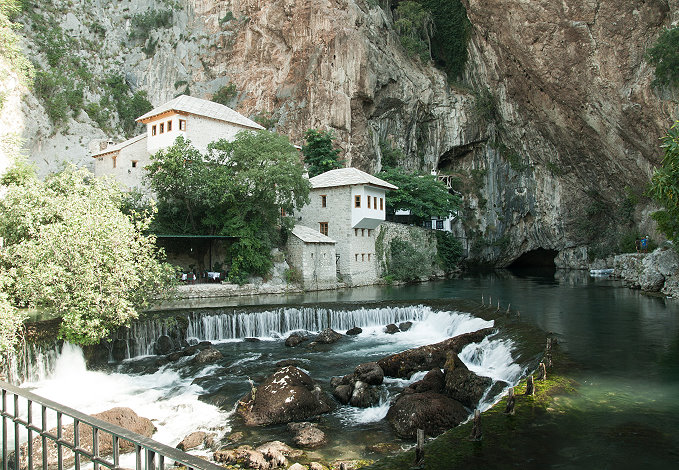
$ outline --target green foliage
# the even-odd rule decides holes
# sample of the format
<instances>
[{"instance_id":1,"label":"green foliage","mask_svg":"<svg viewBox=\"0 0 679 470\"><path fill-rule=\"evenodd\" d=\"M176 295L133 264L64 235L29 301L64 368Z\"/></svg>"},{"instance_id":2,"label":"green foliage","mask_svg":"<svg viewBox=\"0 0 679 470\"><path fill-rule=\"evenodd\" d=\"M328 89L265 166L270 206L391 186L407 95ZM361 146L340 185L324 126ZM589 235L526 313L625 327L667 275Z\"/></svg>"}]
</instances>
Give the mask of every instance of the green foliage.
<instances>
[{"instance_id":1,"label":"green foliage","mask_svg":"<svg viewBox=\"0 0 679 470\"><path fill-rule=\"evenodd\" d=\"M13 21L15 17L20 11L21 7L18 1L14 0L0 0L0 58L8 64L11 70L15 72L22 83L27 84L31 82L33 75L33 68L30 62L25 56L21 47L20 37L18 33L21 26ZM0 68L0 74L5 72ZM2 109L2 103L0 103L0 109Z\"/></svg>"},{"instance_id":2,"label":"green foliage","mask_svg":"<svg viewBox=\"0 0 679 470\"><path fill-rule=\"evenodd\" d=\"M191 234L216 234L240 237L229 249L227 254L231 265L229 280L238 283L246 282L249 275L266 275L272 267L270 251L280 240L280 233L293 225L289 217L281 218L281 208L290 213L308 202L309 182L303 176L303 169L296 150L286 137L265 131L253 132L242 131L233 142L222 140L210 144L207 155L203 155L180 136L173 146L160 151L151 157L151 164L146 168L150 186L158 196L159 212L155 229L168 233Z\"/></svg>"},{"instance_id":3,"label":"green foliage","mask_svg":"<svg viewBox=\"0 0 679 470\"><path fill-rule=\"evenodd\" d=\"M450 272L457 268L460 260L462 259L463 253L463 249L462 244L452 233L438 230L434 233L436 233L438 259L439 266L446 272Z\"/></svg>"},{"instance_id":4,"label":"green foliage","mask_svg":"<svg viewBox=\"0 0 679 470\"><path fill-rule=\"evenodd\" d=\"M561 166L556 162L552 161L548 161L546 164L547 169L548 169L553 176L562 176L565 172Z\"/></svg>"},{"instance_id":5,"label":"green foliage","mask_svg":"<svg viewBox=\"0 0 679 470\"><path fill-rule=\"evenodd\" d=\"M130 23L131 29L128 37L133 40L141 39L145 41L153 30L164 28L169 28L172 24L173 12L170 10L149 10L143 13L133 15Z\"/></svg>"},{"instance_id":6,"label":"green foliage","mask_svg":"<svg viewBox=\"0 0 679 470\"><path fill-rule=\"evenodd\" d=\"M257 113L253 118L254 121L261 125L265 128L269 130L275 127L277 123L277 119L272 116L271 113L266 112Z\"/></svg>"},{"instance_id":7,"label":"green foliage","mask_svg":"<svg viewBox=\"0 0 679 470\"><path fill-rule=\"evenodd\" d=\"M140 131L141 127L135 119L154 108L148 100L146 91L140 90L133 93L130 87L123 76L114 74L107 77L104 82L105 86L105 94L99 102L101 108L114 109L118 115L121 127L126 136L130 137Z\"/></svg>"},{"instance_id":8,"label":"green foliage","mask_svg":"<svg viewBox=\"0 0 679 470\"><path fill-rule=\"evenodd\" d=\"M390 143L380 140L381 162L383 168L392 168L397 167L405 160L405 156L402 150L392 147Z\"/></svg>"},{"instance_id":9,"label":"green foliage","mask_svg":"<svg viewBox=\"0 0 679 470\"><path fill-rule=\"evenodd\" d=\"M399 238L393 238L390 244L390 254L387 264L387 275L401 281L411 281L418 280L422 277L428 276L431 272L431 262L425 252L417 249L410 243Z\"/></svg>"},{"instance_id":10,"label":"green foliage","mask_svg":"<svg viewBox=\"0 0 679 470\"><path fill-rule=\"evenodd\" d=\"M19 340L19 334L22 323L26 316L10 302L4 288L4 274L0 274L0 355L16 347Z\"/></svg>"},{"instance_id":11,"label":"green foliage","mask_svg":"<svg viewBox=\"0 0 679 470\"><path fill-rule=\"evenodd\" d=\"M79 344L94 344L122 325L126 325L158 295L171 284L175 272L170 266L159 262L154 237L142 235L151 220L146 217L134 221L120 211L121 192L107 181L98 180L85 170L69 167L59 173L48 176L43 182L34 177L6 187L7 193L0 203L0 234L5 238L6 246L1 255L1 263L10 280L4 287L4 291L15 305L44 308L63 318L59 334L67 340Z\"/></svg>"},{"instance_id":12,"label":"green foliage","mask_svg":"<svg viewBox=\"0 0 679 470\"><path fill-rule=\"evenodd\" d=\"M482 119L488 124L496 122L500 119L497 100L488 87L482 90L475 93L474 111L477 116Z\"/></svg>"},{"instance_id":13,"label":"green foliage","mask_svg":"<svg viewBox=\"0 0 679 470\"><path fill-rule=\"evenodd\" d=\"M679 245L679 120L668 131L663 140L664 155L661 166L654 171L648 193L663 209L654 213L652 217L658 224L658 228L667 238L675 243L675 247Z\"/></svg>"},{"instance_id":14,"label":"green foliage","mask_svg":"<svg viewBox=\"0 0 679 470\"><path fill-rule=\"evenodd\" d=\"M234 83L230 83L221 87L212 97L211 101L227 106L229 106L237 95L237 91L236 87Z\"/></svg>"},{"instance_id":15,"label":"green foliage","mask_svg":"<svg viewBox=\"0 0 679 470\"><path fill-rule=\"evenodd\" d=\"M433 33L434 23L431 12L419 3L414 1L401 1L398 5L395 11L396 19L394 26L399 35L400 41L407 53L411 57L419 57L421 61L425 62L429 60L431 56L431 40Z\"/></svg>"},{"instance_id":16,"label":"green foliage","mask_svg":"<svg viewBox=\"0 0 679 470\"><path fill-rule=\"evenodd\" d=\"M234 16L231 10L230 10L226 12L224 16L219 19L219 23L221 27L222 26L226 23L234 19Z\"/></svg>"},{"instance_id":17,"label":"green foliage","mask_svg":"<svg viewBox=\"0 0 679 470\"><path fill-rule=\"evenodd\" d=\"M654 85L675 85L679 84L679 26L664 30L654 45L647 51L646 58L650 64L655 66L655 76Z\"/></svg>"},{"instance_id":18,"label":"green foliage","mask_svg":"<svg viewBox=\"0 0 679 470\"><path fill-rule=\"evenodd\" d=\"M387 211L392 214L398 210L408 210L412 216L419 220L423 220L431 216L447 217L458 209L460 205L460 197L450 193L444 183L438 180L436 176L428 174L407 173L399 168L387 168L376 176L397 186L398 190L389 191L386 196Z\"/></svg>"},{"instance_id":19,"label":"green foliage","mask_svg":"<svg viewBox=\"0 0 679 470\"><path fill-rule=\"evenodd\" d=\"M288 284L302 284L302 273L298 268L292 267L293 268L286 269L284 275L285 279Z\"/></svg>"},{"instance_id":20,"label":"green foliage","mask_svg":"<svg viewBox=\"0 0 679 470\"><path fill-rule=\"evenodd\" d=\"M308 129L305 133L305 142L302 148L302 152L310 177L313 177L324 172L343 167L343 162L339 156L339 149L335 148L333 144L334 138L332 131L319 131L315 129Z\"/></svg>"}]
</instances>

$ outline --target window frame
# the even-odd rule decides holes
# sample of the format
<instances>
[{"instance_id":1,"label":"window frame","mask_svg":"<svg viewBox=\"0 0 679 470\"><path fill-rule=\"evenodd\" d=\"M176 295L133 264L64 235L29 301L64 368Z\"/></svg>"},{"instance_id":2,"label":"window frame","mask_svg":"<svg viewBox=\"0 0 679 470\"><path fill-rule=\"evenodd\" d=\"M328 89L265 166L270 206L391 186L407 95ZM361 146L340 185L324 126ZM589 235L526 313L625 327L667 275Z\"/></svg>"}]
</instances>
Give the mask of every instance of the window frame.
<instances>
[{"instance_id":1,"label":"window frame","mask_svg":"<svg viewBox=\"0 0 679 470\"><path fill-rule=\"evenodd\" d=\"M383 199L384 198L380 197L380 210L384 210L383 205Z\"/></svg>"},{"instance_id":2,"label":"window frame","mask_svg":"<svg viewBox=\"0 0 679 470\"><path fill-rule=\"evenodd\" d=\"M187 123L185 119L179 119L179 130L182 131L186 131L187 125Z\"/></svg>"},{"instance_id":3,"label":"window frame","mask_svg":"<svg viewBox=\"0 0 679 470\"><path fill-rule=\"evenodd\" d=\"M137 168L138 160L132 160L131 163L132 168Z\"/></svg>"},{"instance_id":4,"label":"window frame","mask_svg":"<svg viewBox=\"0 0 679 470\"><path fill-rule=\"evenodd\" d=\"M370 209L371 209L371 197L369 194L367 197L367 208Z\"/></svg>"},{"instance_id":5,"label":"window frame","mask_svg":"<svg viewBox=\"0 0 679 470\"><path fill-rule=\"evenodd\" d=\"M172 130L172 120L168 120L167 123L167 132L171 132Z\"/></svg>"},{"instance_id":6,"label":"window frame","mask_svg":"<svg viewBox=\"0 0 679 470\"><path fill-rule=\"evenodd\" d=\"M361 195L355 195L354 198L354 208L361 208Z\"/></svg>"},{"instance_id":7,"label":"window frame","mask_svg":"<svg viewBox=\"0 0 679 470\"><path fill-rule=\"evenodd\" d=\"M319 222L319 232L324 235L327 236L328 236L329 230L329 223L327 222Z\"/></svg>"},{"instance_id":8,"label":"window frame","mask_svg":"<svg viewBox=\"0 0 679 470\"><path fill-rule=\"evenodd\" d=\"M157 127L156 125L152 125L151 130L151 135L153 136L157 135Z\"/></svg>"},{"instance_id":9,"label":"window frame","mask_svg":"<svg viewBox=\"0 0 679 470\"><path fill-rule=\"evenodd\" d=\"M165 132L164 128L165 130L165 123L160 123L159 126L159 134L163 134Z\"/></svg>"},{"instance_id":10,"label":"window frame","mask_svg":"<svg viewBox=\"0 0 679 470\"><path fill-rule=\"evenodd\" d=\"M321 195L321 207L323 208L327 207L327 195Z\"/></svg>"}]
</instances>

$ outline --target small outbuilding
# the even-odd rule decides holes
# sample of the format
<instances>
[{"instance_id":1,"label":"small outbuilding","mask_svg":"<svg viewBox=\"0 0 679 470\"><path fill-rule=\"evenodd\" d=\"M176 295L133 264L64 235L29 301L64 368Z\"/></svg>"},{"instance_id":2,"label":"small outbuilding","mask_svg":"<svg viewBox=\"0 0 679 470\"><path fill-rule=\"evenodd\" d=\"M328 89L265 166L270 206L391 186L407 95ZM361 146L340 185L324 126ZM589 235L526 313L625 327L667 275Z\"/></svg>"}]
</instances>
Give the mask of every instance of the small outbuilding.
<instances>
[{"instance_id":1,"label":"small outbuilding","mask_svg":"<svg viewBox=\"0 0 679 470\"><path fill-rule=\"evenodd\" d=\"M300 272L302 284L305 289L324 289L336 286L337 280L336 245L334 240L318 231L302 225L296 225L288 238L287 244L288 260L289 265Z\"/></svg>"}]
</instances>

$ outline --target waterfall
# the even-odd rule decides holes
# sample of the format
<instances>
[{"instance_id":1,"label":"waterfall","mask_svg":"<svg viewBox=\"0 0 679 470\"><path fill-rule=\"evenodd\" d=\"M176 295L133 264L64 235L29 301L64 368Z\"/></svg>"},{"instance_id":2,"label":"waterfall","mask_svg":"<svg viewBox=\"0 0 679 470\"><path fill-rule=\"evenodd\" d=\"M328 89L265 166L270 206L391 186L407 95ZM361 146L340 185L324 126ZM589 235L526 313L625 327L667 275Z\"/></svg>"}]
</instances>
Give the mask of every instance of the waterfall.
<instances>
[{"instance_id":1,"label":"waterfall","mask_svg":"<svg viewBox=\"0 0 679 470\"><path fill-rule=\"evenodd\" d=\"M339 310L319 308L284 308L259 312L249 312L216 314L190 314L187 332L187 338L212 341L239 339L247 337L272 338L285 336L294 331L306 331L317 332L329 327L338 331L345 331L353 327L367 328L374 327L380 328L391 323L397 324L405 321L418 322L437 313L427 306L414 306L371 308L361 308L353 310ZM459 314L458 319L462 322L474 318L465 314Z\"/></svg>"},{"instance_id":2,"label":"waterfall","mask_svg":"<svg viewBox=\"0 0 679 470\"><path fill-rule=\"evenodd\" d=\"M26 381L38 381L44 379L53 370L62 349L62 343L55 341L48 344L37 344L24 343L16 353L4 355L0 364L0 375L6 377L7 381L14 384L19 384Z\"/></svg>"}]
</instances>

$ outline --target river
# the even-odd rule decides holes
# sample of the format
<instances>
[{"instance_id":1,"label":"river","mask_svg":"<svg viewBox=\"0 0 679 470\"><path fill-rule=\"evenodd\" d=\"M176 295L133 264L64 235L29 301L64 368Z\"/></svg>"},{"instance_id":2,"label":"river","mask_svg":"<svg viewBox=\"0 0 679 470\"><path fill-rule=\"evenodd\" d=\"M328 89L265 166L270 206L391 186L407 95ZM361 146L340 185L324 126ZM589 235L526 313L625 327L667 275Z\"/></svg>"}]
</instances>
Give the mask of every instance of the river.
<instances>
[{"instance_id":1,"label":"river","mask_svg":"<svg viewBox=\"0 0 679 470\"><path fill-rule=\"evenodd\" d=\"M288 439L284 425L255 430L240 428L232 410L236 400L250 389L249 379L257 382L274 370L278 361L291 358L324 386L331 376L350 373L356 365L410 347L436 342L449 336L487 326L490 322L472 317L455 303L461 299L511 310L514 320L554 333L576 366L571 374L580 385L569 405L573 410L548 429L553 451L537 453L529 468L631 468L640 464L647 468L670 468L679 462L679 307L676 300L644 296L609 279L594 279L581 272L561 272L533 275L505 272L463 274L460 278L407 286L368 287L297 295L197 301L172 306L194 311L189 336L212 340L225 357L219 364L197 367L187 363L156 368L154 356L133 359L106 371L86 371L80 349L66 346L48 375L23 385L40 394L92 414L114 406L128 406L154 420L158 431L153 438L172 446L194 429L213 431L221 438L236 430L245 431L244 443L256 444L267 439ZM366 450L367 445L390 441L406 447L410 444L395 438L384 420L389 400L406 382L392 379L385 385L381 405L366 409L341 407L321 419L321 425L332 435L328 445L313 455L321 459L378 457ZM521 355L521 338L498 335L485 344L483 353L469 346L461 356L475 372L514 384L533 363ZM356 324L365 327L364 334L324 351L284 348L281 338L297 328L316 330L329 325L343 331ZM228 324L217 328L204 312L219 313L218 303L243 308L240 323L234 324L233 315L224 315ZM391 336L381 332L386 322L415 320L412 331ZM245 337L260 337L258 342L242 341ZM496 468L504 468L508 462L497 463ZM493 397L488 397L483 406L489 406Z\"/></svg>"}]
</instances>

